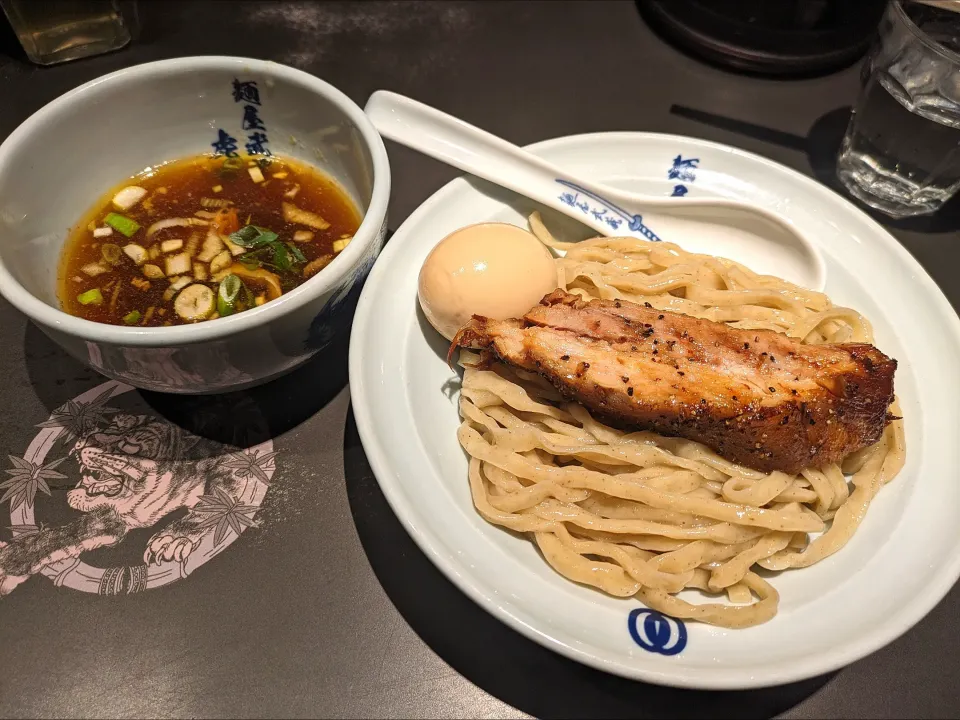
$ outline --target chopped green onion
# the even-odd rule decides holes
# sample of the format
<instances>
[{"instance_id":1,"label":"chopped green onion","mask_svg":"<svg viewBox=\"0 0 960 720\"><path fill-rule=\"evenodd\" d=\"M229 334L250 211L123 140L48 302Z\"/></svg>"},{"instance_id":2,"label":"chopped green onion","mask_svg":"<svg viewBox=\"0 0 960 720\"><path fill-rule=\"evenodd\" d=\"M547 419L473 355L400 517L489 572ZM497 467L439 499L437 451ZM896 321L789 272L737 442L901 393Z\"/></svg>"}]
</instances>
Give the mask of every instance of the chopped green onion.
<instances>
[{"instance_id":1,"label":"chopped green onion","mask_svg":"<svg viewBox=\"0 0 960 720\"><path fill-rule=\"evenodd\" d=\"M217 311L221 317L233 314L237 311L237 299L240 292L244 285L238 276L233 274L229 274L221 281L217 296Z\"/></svg>"},{"instance_id":2,"label":"chopped green onion","mask_svg":"<svg viewBox=\"0 0 960 720\"><path fill-rule=\"evenodd\" d=\"M104 299L100 289L98 287L79 294L77 297L77 301L83 305L99 305L103 303Z\"/></svg>"},{"instance_id":3,"label":"chopped green onion","mask_svg":"<svg viewBox=\"0 0 960 720\"><path fill-rule=\"evenodd\" d=\"M118 245L111 243L104 243L101 247L101 255L105 261L112 265L116 265L120 262L121 256L121 250Z\"/></svg>"},{"instance_id":4,"label":"chopped green onion","mask_svg":"<svg viewBox=\"0 0 960 720\"><path fill-rule=\"evenodd\" d=\"M129 313L123 317L123 323L130 325L137 323L141 318L141 314L138 310L134 310Z\"/></svg>"},{"instance_id":5,"label":"chopped green onion","mask_svg":"<svg viewBox=\"0 0 960 720\"><path fill-rule=\"evenodd\" d=\"M273 242L278 238L277 234L267 229L251 225L247 225L229 236L232 242L246 248L252 248L262 246Z\"/></svg>"},{"instance_id":6,"label":"chopped green onion","mask_svg":"<svg viewBox=\"0 0 960 720\"><path fill-rule=\"evenodd\" d=\"M131 237L142 227L135 221L125 216L111 212L105 217L104 222L127 237Z\"/></svg>"}]
</instances>

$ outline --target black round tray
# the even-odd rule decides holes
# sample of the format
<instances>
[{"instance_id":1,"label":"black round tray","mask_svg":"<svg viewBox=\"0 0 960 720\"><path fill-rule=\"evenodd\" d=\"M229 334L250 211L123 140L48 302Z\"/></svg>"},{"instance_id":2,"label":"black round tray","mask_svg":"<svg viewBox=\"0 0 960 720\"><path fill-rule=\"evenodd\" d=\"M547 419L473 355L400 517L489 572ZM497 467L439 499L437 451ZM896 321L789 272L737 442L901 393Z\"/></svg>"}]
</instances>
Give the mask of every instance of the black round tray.
<instances>
[{"instance_id":1,"label":"black round tray","mask_svg":"<svg viewBox=\"0 0 960 720\"><path fill-rule=\"evenodd\" d=\"M770 76L807 76L828 73L850 65L862 56L873 40L886 0L637 0L637 5L648 24L665 39L693 55L734 70Z\"/></svg>"}]
</instances>

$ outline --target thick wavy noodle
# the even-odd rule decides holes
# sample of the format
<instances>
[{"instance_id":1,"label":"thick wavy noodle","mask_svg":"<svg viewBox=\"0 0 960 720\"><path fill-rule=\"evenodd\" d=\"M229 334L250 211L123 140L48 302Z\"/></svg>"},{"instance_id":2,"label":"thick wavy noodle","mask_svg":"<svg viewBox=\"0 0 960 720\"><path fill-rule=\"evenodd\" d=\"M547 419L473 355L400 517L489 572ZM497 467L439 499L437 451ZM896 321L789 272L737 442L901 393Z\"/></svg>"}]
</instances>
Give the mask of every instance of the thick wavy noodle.
<instances>
[{"instance_id":1,"label":"thick wavy noodle","mask_svg":"<svg viewBox=\"0 0 960 720\"><path fill-rule=\"evenodd\" d=\"M476 509L490 522L531 537L548 563L564 577L618 597L636 597L646 605L670 616L734 628L756 625L775 616L779 597L775 589L755 571L806 567L834 554L851 539L877 492L899 472L906 458L902 420L890 422L879 442L826 469L808 469L793 477L780 472L766 474L728 462L700 443L644 432L624 432L599 422L582 406L564 401L551 385L537 376L499 364L480 370L476 354L463 350L459 360L465 368L460 403L462 421L457 437L469 456L469 482ZM677 246L628 238L597 238L570 245L555 241L535 214L530 227L547 246L567 251L557 262L560 287L587 298L624 299L744 328L774 330L809 343L872 342L871 325L855 310L834 306L826 296L750 270L726 259L683 252ZM700 596L678 592L699 589Z\"/></svg>"}]
</instances>

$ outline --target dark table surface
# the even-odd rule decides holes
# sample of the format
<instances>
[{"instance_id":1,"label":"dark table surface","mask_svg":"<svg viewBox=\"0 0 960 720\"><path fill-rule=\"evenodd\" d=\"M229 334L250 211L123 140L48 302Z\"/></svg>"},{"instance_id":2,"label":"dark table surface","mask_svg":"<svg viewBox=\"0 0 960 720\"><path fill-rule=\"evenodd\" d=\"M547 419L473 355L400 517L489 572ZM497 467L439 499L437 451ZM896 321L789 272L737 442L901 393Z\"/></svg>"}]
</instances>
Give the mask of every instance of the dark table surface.
<instances>
[{"instance_id":1,"label":"dark table surface","mask_svg":"<svg viewBox=\"0 0 960 720\"><path fill-rule=\"evenodd\" d=\"M882 651L829 677L753 692L711 693L664 689L611 677L558 657L506 628L460 594L415 547L385 502L359 444L346 383L346 342L342 337L333 348L293 375L238 397L192 400L130 392L111 405L192 429L198 417L230 417L253 408L278 452L275 473L257 520L228 550L182 581L142 593L106 596L59 587L51 578L35 576L0 601L0 716L129 717L519 717L956 717L960 712L956 679L960 670L960 593L955 590L918 626ZM596 131L645 130L698 136L753 151L832 184L832 159L858 86L857 67L816 79L777 81L729 74L680 54L649 32L632 2L466 2L254 3L141 1L142 36L118 53L50 68L30 66L9 44L0 47L0 139L53 98L99 75L140 62L193 54L244 55L275 60L313 73L337 86L360 104L379 87L411 95L520 144L563 135ZM104 380L70 359L4 302L0 306L0 402L8 409L0 419L2 452L21 458L51 413ZM931 273L956 307L959 215L954 204L934 217L887 226ZM390 215L392 229L456 173L395 144L388 145L394 178ZM38 520L55 525L64 512L64 493L79 477L76 463L63 463L63 479L34 500ZM97 551L90 564L135 563L150 532L126 539L122 551Z\"/></svg>"}]
</instances>

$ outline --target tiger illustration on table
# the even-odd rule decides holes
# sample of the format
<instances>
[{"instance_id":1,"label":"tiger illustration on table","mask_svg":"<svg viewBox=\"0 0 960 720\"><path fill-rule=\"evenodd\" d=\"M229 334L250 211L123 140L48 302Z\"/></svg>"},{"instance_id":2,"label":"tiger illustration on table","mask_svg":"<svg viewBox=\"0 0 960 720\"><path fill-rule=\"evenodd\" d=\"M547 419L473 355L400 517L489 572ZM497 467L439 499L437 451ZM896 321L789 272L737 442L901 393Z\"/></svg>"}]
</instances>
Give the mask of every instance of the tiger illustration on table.
<instances>
[{"instance_id":1,"label":"tiger illustration on table","mask_svg":"<svg viewBox=\"0 0 960 720\"><path fill-rule=\"evenodd\" d=\"M231 531L237 535L245 528L256 525L253 516L260 505L241 504L240 498L249 494L249 482L260 483L272 473L272 453L260 454L255 450L226 452L223 445L193 434L161 418L117 412L106 422L99 422L79 436L67 456L79 465L80 481L66 493L67 505L83 514L74 521L58 527L19 528L10 542L0 542L0 595L6 595L31 576L75 558L88 551L119 544L131 530L152 527L175 511L186 509L187 513L170 521L155 532L146 545L143 556L146 569L166 563L185 563L204 537L214 533L213 546L219 546ZM25 476L26 470L13 470L14 479ZM48 474L62 460L45 466ZM11 510L15 501L27 499L11 496ZM67 479L63 474L53 470L51 474ZM268 482L257 495L261 500ZM9 480L2 485L15 487Z\"/></svg>"}]
</instances>

